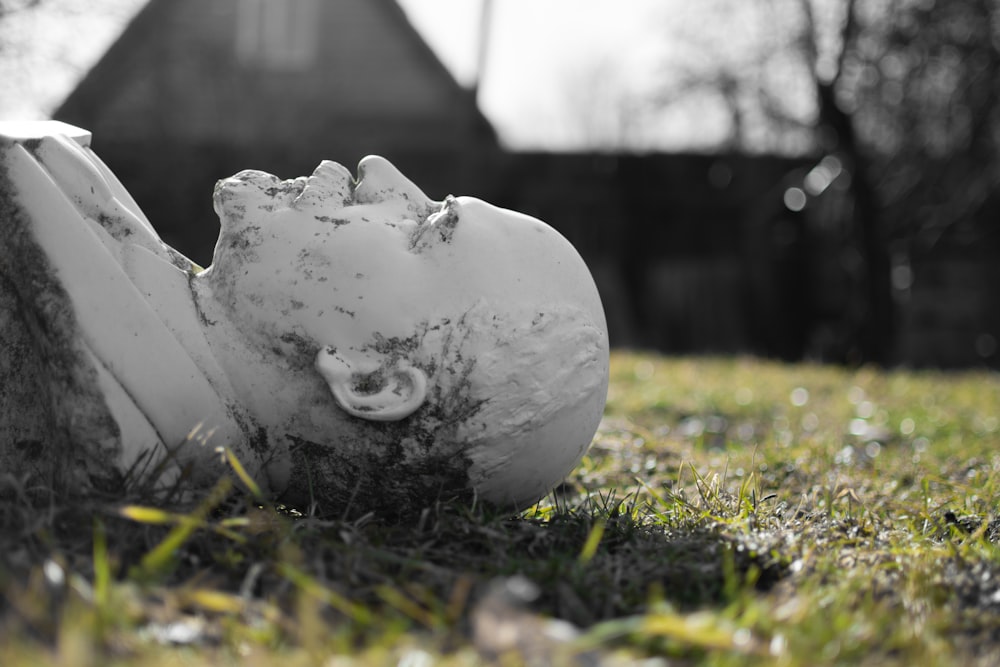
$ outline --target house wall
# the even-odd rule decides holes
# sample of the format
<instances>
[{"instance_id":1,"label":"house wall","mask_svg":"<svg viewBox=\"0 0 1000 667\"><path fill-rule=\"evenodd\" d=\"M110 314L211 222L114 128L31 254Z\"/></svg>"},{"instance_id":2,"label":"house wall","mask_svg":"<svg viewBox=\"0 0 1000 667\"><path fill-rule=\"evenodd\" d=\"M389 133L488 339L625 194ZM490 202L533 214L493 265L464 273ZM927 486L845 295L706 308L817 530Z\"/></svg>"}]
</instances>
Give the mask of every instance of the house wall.
<instances>
[{"instance_id":1,"label":"house wall","mask_svg":"<svg viewBox=\"0 0 1000 667\"><path fill-rule=\"evenodd\" d=\"M789 360L851 361L863 317L864 269L856 247L849 179L839 179L801 211L790 211L782 201L786 188L800 186L813 161L758 156L700 155L522 154L509 157L498 194L498 202L547 220L578 248L593 272L605 306L613 346L651 348L670 353L748 353ZM947 234L931 247L912 247L907 255L913 283L893 291L896 322L891 362L918 367L1000 367L1000 261L1000 232L983 233L993 228L990 211L982 211L982 219L967 221L965 234Z\"/></svg>"},{"instance_id":2,"label":"house wall","mask_svg":"<svg viewBox=\"0 0 1000 667\"><path fill-rule=\"evenodd\" d=\"M965 367L982 366L1000 368L998 345L1000 339L1000 273L1000 235L990 226L992 233L984 235L953 230L930 247L913 247L909 255L907 269L913 281L897 292L900 314L900 328L898 344L898 360L907 364L943 367Z\"/></svg>"},{"instance_id":3,"label":"house wall","mask_svg":"<svg viewBox=\"0 0 1000 667\"><path fill-rule=\"evenodd\" d=\"M777 340L786 332L801 326L801 303L775 287L786 269L768 241L758 248L762 225L771 223L780 202L780 181L788 172L802 165L802 161L765 157L702 155L523 154L510 157L498 196L502 204L537 216L554 226L576 246L591 267L604 300L613 345L653 348L669 352L759 353L790 357L801 356L801 345Z\"/></svg>"}]
</instances>

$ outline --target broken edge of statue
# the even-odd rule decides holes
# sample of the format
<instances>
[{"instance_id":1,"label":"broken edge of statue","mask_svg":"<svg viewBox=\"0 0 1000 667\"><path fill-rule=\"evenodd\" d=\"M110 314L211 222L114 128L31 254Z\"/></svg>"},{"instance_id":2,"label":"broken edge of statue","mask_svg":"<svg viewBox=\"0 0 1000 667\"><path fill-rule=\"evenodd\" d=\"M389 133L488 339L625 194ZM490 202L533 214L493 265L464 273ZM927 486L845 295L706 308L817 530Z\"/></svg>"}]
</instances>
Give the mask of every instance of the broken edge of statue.
<instances>
[{"instance_id":1,"label":"broken edge of statue","mask_svg":"<svg viewBox=\"0 0 1000 667\"><path fill-rule=\"evenodd\" d=\"M89 132L56 122L0 124L0 406L0 467L19 475L44 474L53 484L110 489L167 456L169 477L182 473L205 485L226 473L216 449L227 446L272 497L290 503L318 502L327 509L396 512L454 498L476 498L506 508L524 508L538 500L567 475L586 452L602 415L608 383L608 338L601 301L587 267L566 239L540 221L463 196L433 202L386 160L372 156L360 162L356 180L344 166L324 160L310 176L287 180L249 170L217 183L213 198L222 226L211 267L204 271L163 243L127 191L90 148Z\"/></svg>"}]
</instances>

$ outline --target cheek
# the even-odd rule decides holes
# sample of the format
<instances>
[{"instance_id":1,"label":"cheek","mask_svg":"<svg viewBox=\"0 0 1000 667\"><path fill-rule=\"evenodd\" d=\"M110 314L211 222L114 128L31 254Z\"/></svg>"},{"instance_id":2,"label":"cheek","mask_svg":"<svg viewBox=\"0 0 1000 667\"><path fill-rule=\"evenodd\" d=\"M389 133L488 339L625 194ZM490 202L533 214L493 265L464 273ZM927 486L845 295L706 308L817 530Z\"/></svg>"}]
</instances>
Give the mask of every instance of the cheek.
<instances>
[{"instance_id":1,"label":"cheek","mask_svg":"<svg viewBox=\"0 0 1000 667\"><path fill-rule=\"evenodd\" d=\"M266 221L266 227L243 226L238 233L228 232L220 240L212 273L219 297L231 306L238 318L285 331L298 331L326 344L337 334L351 331L391 329L433 309L432 304L462 284L449 278L441 280L442 261L413 253L406 245L407 235L397 227L361 220L334 227L328 224L312 225L306 220L277 218Z\"/></svg>"}]
</instances>

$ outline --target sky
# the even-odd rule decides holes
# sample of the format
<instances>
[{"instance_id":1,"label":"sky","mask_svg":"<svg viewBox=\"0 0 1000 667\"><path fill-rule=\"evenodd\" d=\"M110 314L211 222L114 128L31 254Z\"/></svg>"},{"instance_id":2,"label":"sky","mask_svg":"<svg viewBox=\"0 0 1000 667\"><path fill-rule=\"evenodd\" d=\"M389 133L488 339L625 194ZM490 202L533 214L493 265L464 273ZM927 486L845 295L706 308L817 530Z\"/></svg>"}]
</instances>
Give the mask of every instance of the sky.
<instances>
[{"instance_id":1,"label":"sky","mask_svg":"<svg viewBox=\"0 0 1000 667\"><path fill-rule=\"evenodd\" d=\"M493 0L490 4L490 28L479 98L481 107L507 141L520 147L571 145L594 139L587 125L598 121L590 116L599 113L593 106L611 103L594 97L615 95L621 86L643 87L653 75L661 58L663 29L672 0ZM477 78L482 0L398 0L414 24L460 82L470 86Z\"/></svg>"},{"instance_id":2,"label":"sky","mask_svg":"<svg viewBox=\"0 0 1000 667\"><path fill-rule=\"evenodd\" d=\"M398 0L409 18L460 83L469 87L479 81L479 103L505 144L512 148L562 150L640 146L645 149L684 150L711 148L724 139L728 118L707 103L657 114L655 123L641 117L634 100L648 98L662 83L664 65L677 55L669 35L679 19L691 20L692 0ZM0 61L0 118L45 118L111 43L145 0L45 0L37 10L22 12L7 26ZM478 72L481 17L485 2L490 8L489 37L483 72Z\"/></svg>"}]
</instances>

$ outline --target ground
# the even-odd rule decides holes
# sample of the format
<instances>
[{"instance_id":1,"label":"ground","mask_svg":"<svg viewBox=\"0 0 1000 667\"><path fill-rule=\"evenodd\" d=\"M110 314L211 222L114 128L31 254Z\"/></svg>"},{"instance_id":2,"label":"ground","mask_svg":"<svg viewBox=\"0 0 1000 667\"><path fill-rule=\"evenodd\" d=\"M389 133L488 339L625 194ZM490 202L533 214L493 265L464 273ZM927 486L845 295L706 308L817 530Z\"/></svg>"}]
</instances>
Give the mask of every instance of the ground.
<instances>
[{"instance_id":1,"label":"ground","mask_svg":"<svg viewBox=\"0 0 1000 667\"><path fill-rule=\"evenodd\" d=\"M66 498L41 484L0 474L0 664L122 665L311 664L579 664L753 664L991 665L1000 662L1000 532L996 503L1000 493L1000 375L988 373L949 374L780 364L748 359L673 359L615 352L607 413L588 456L562 486L537 506L517 516L496 515L479 506L436 506L403 526L369 515L331 516L311 507L275 507L254 496L235 459L233 476L199 498L151 494L137 482L121 494L100 498Z\"/></svg>"}]
</instances>

